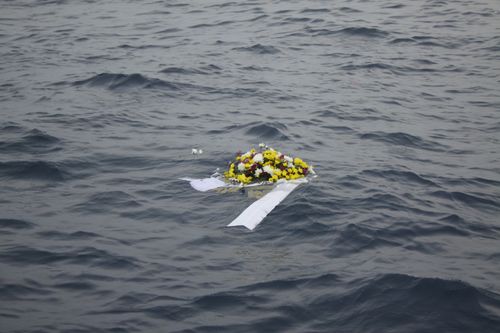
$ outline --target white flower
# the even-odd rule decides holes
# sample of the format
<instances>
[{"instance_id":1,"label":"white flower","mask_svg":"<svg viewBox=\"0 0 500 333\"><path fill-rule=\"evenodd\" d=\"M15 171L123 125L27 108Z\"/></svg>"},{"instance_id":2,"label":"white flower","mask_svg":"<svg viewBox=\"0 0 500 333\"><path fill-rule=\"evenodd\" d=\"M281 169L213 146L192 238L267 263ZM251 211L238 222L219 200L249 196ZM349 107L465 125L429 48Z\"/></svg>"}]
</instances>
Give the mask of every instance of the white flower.
<instances>
[{"instance_id":1,"label":"white flower","mask_svg":"<svg viewBox=\"0 0 500 333\"><path fill-rule=\"evenodd\" d=\"M264 161L263 156L261 153L256 154L253 158L253 161L256 163L260 163L258 162L262 163Z\"/></svg>"},{"instance_id":2,"label":"white flower","mask_svg":"<svg viewBox=\"0 0 500 333\"><path fill-rule=\"evenodd\" d=\"M255 170L255 177L259 177L260 175L263 171L261 168L259 168Z\"/></svg>"},{"instance_id":3,"label":"white flower","mask_svg":"<svg viewBox=\"0 0 500 333\"><path fill-rule=\"evenodd\" d=\"M245 164L243 163L239 163L238 166L238 170L241 172L245 171Z\"/></svg>"},{"instance_id":4,"label":"white flower","mask_svg":"<svg viewBox=\"0 0 500 333\"><path fill-rule=\"evenodd\" d=\"M259 147L262 148L266 147L265 143L261 143L260 142Z\"/></svg>"},{"instance_id":5,"label":"white flower","mask_svg":"<svg viewBox=\"0 0 500 333\"><path fill-rule=\"evenodd\" d=\"M289 157L291 156L286 156L285 154L284 158L287 162L293 164L293 158Z\"/></svg>"},{"instance_id":6,"label":"white flower","mask_svg":"<svg viewBox=\"0 0 500 333\"><path fill-rule=\"evenodd\" d=\"M263 167L263 171L267 173L272 176L273 176L274 172L274 170L271 166L267 165Z\"/></svg>"}]
</instances>

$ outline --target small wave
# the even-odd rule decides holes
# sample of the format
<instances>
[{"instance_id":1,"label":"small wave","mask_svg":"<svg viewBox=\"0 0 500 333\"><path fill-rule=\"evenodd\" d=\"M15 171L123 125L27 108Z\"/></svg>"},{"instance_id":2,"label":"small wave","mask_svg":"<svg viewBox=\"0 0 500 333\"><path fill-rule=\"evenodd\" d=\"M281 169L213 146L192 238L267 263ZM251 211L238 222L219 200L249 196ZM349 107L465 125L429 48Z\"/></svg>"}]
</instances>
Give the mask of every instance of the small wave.
<instances>
[{"instance_id":1,"label":"small wave","mask_svg":"<svg viewBox=\"0 0 500 333\"><path fill-rule=\"evenodd\" d=\"M382 170L372 169L370 170L363 170L361 174L370 176L371 177L379 177L393 182L405 184L411 184L415 183L427 186L439 187L437 184L415 173L410 171L388 170Z\"/></svg>"},{"instance_id":2,"label":"small wave","mask_svg":"<svg viewBox=\"0 0 500 333\"><path fill-rule=\"evenodd\" d=\"M78 240L85 240L99 237L99 235L91 232L79 231L71 233L67 233L58 231L41 231L43 232L38 232L37 235L42 238L48 239L65 240L71 241Z\"/></svg>"},{"instance_id":3,"label":"small wave","mask_svg":"<svg viewBox=\"0 0 500 333\"><path fill-rule=\"evenodd\" d=\"M19 138L12 138L9 140L4 141L0 141L0 151L6 152L25 153L44 153L56 151L62 149L56 144L60 143L60 139L57 138L37 129L32 129L34 130L29 131L23 136ZM17 132L21 132L21 130L16 130Z\"/></svg>"},{"instance_id":4,"label":"small wave","mask_svg":"<svg viewBox=\"0 0 500 333\"><path fill-rule=\"evenodd\" d=\"M478 208L489 209L487 208L498 210L500 209L500 202L492 198L484 198L477 195L470 194L462 192L450 192L441 190L439 191L435 191L429 194L438 198L445 199L451 201L457 201L466 205Z\"/></svg>"},{"instance_id":5,"label":"small wave","mask_svg":"<svg viewBox=\"0 0 500 333\"><path fill-rule=\"evenodd\" d=\"M446 216L439 219L440 222L444 222L464 232L471 234L475 234L480 236L484 238L498 239L498 235L500 235L500 227L484 224L478 223L480 222L471 223L467 221L462 217L456 214L451 214Z\"/></svg>"},{"instance_id":6,"label":"small wave","mask_svg":"<svg viewBox=\"0 0 500 333\"><path fill-rule=\"evenodd\" d=\"M58 289L74 291L83 291L87 292L96 289L96 285L88 282L78 281L74 281L72 282L67 282L56 284L55 284L51 287Z\"/></svg>"},{"instance_id":7,"label":"small wave","mask_svg":"<svg viewBox=\"0 0 500 333\"><path fill-rule=\"evenodd\" d=\"M414 213L427 216L435 216L436 213L427 211L416 207L410 203L410 200L415 201L416 199L408 195L401 195L385 193L376 193L362 197L346 200L338 204L342 204L346 207L358 208L367 211L391 211L395 212L398 211L402 212L402 211Z\"/></svg>"},{"instance_id":8,"label":"small wave","mask_svg":"<svg viewBox=\"0 0 500 333\"><path fill-rule=\"evenodd\" d=\"M69 177L69 173L58 163L43 161L11 161L9 162L0 162L0 178L15 179L43 180L48 181L64 181Z\"/></svg>"},{"instance_id":9,"label":"small wave","mask_svg":"<svg viewBox=\"0 0 500 333\"><path fill-rule=\"evenodd\" d=\"M134 269L139 267L137 261L133 258L111 253L107 251L92 247L76 248L72 251L64 252L58 252L33 248L25 246L17 246L4 249L0 255L0 261L7 262L18 265L43 265L62 262L72 264L104 268L107 269Z\"/></svg>"},{"instance_id":10,"label":"small wave","mask_svg":"<svg viewBox=\"0 0 500 333\"><path fill-rule=\"evenodd\" d=\"M310 309L316 309L315 316L322 317L326 316L330 313L336 313L331 318L318 324L312 324L311 330L322 330L334 325L340 331L378 332L387 330L387 323L391 323L391 327L396 331L429 332L435 331L437 322L441 330L451 332L457 329L457 313L461 313L460 331L469 332L479 331L484 332L495 331L499 321L495 313L500 307L500 296L483 291L463 282L436 278L416 277L400 274L386 274L380 276L355 283L351 283L352 288L349 292L342 295L328 294L317 298L305 305ZM438 311L429 311L429 309L441 309Z\"/></svg>"},{"instance_id":11,"label":"small wave","mask_svg":"<svg viewBox=\"0 0 500 333\"><path fill-rule=\"evenodd\" d=\"M322 111L317 111L311 112L316 115L317 115L322 118L329 117L338 118L339 116L340 115L336 112L331 110L320 110Z\"/></svg>"},{"instance_id":12,"label":"small wave","mask_svg":"<svg viewBox=\"0 0 500 333\"><path fill-rule=\"evenodd\" d=\"M387 5L382 7L382 8L393 9L398 9L403 8L406 6L403 4L394 4L392 5Z\"/></svg>"},{"instance_id":13,"label":"small wave","mask_svg":"<svg viewBox=\"0 0 500 333\"><path fill-rule=\"evenodd\" d=\"M270 302L280 302L282 296L294 290L310 290L328 288L339 283L340 279L337 275L329 273L324 274L312 277L301 277L285 279L278 279L246 285L227 291L204 295L193 299L190 305L198 311L204 311L208 309L218 308L237 313L243 311L248 308L261 307ZM269 326L269 322L262 323L257 324L261 330L254 326L252 331L262 332L274 327L273 331L281 331L284 324L286 328L295 321L299 319L295 316L284 315L277 323L278 325L273 325ZM310 317L314 311L309 312L297 311L297 313L302 312L301 319L313 319ZM278 313L284 311L286 307L277 307Z\"/></svg>"},{"instance_id":14,"label":"small wave","mask_svg":"<svg viewBox=\"0 0 500 333\"><path fill-rule=\"evenodd\" d=\"M415 35L410 37L413 38L411 39L418 41L417 45L420 46L428 46L448 48L450 49L455 48L462 46L462 43L457 41L456 39L446 38L441 38L430 35ZM469 40L471 41L464 41L464 43L468 43L473 40Z\"/></svg>"},{"instance_id":15,"label":"small wave","mask_svg":"<svg viewBox=\"0 0 500 333\"><path fill-rule=\"evenodd\" d=\"M164 34L180 32L182 31L182 29L176 28L168 28L166 29L165 29L155 32L155 34Z\"/></svg>"},{"instance_id":16,"label":"small wave","mask_svg":"<svg viewBox=\"0 0 500 333\"><path fill-rule=\"evenodd\" d=\"M500 180L491 179L489 178L476 177L468 178L462 177L454 178L446 177L440 176L442 177L438 177L439 181L444 184L448 185L457 186L472 185L480 187L484 187L489 186L495 189L500 187Z\"/></svg>"},{"instance_id":17,"label":"small wave","mask_svg":"<svg viewBox=\"0 0 500 333\"><path fill-rule=\"evenodd\" d=\"M0 254L0 260L6 262L10 262L18 264L46 264L63 260L61 255L49 251L41 250L23 246L19 246L15 247L9 248L3 250Z\"/></svg>"},{"instance_id":18,"label":"small wave","mask_svg":"<svg viewBox=\"0 0 500 333\"><path fill-rule=\"evenodd\" d=\"M13 133L20 132L24 130L24 128L18 124L14 122L6 122L1 125L0 129L2 133Z\"/></svg>"},{"instance_id":19,"label":"small wave","mask_svg":"<svg viewBox=\"0 0 500 333\"><path fill-rule=\"evenodd\" d=\"M384 37L388 35L389 35L389 33L385 31L376 28L358 27L349 27L337 31L334 33L339 33L348 35L352 36L373 37Z\"/></svg>"},{"instance_id":20,"label":"small wave","mask_svg":"<svg viewBox=\"0 0 500 333\"><path fill-rule=\"evenodd\" d=\"M322 125L321 128L323 128L331 130L337 132L349 133L353 133L356 131L350 127L346 126L342 126L326 125Z\"/></svg>"},{"instance_id":21,"label":"small wave","mask_svg":"<svg viewBox=\"0 0 500 333\"><path fill-rule=\"evenodd\" d=\"M192 29L204 28L208 28L212 27L223 26L235 23L235 21L229 20L225 20L227 21L223 21L216 23L209 24L207 23L198 24L191 26L188 27Z\"/></svg>"},{"instance_id":22,"label":"small wave","mask_svg":"<svg viewBox=\"0 0 500 333\"><path fill-rule=\"evenodd\" d=\"M410 38L396 38L392 40L388 43L394 44L407 43L415 43L416 41L414 39Z\"/></svg>"},{"instance_id":23,"label":"small wave","mask_svg":"<svg viewBox=\"0 0 500 333\"><path fill-rule=\"evenodd\" d=\"M167 49L171 48L171 46L165 45L155 45L151 44L145 45L134 45L126 44L122 44L112 48L126 49L137 50L156 49Z\"/></svg>"},{"instance_id":24,"label":"small wave","mask_svg":"<svg viewBox=\"0 0 500 333\"><path fill-rule=\"evenodd\" d=\"M284 19L284 23L283 21L282 24L289 23L304 22L308 22L312 20L311 18L307 17L288 17Z\"/></svg>"},{"instance_id":25,"label":"small wave","mask_svg":"<svg viewBox=\"0 0 500 333\"><path fill-rule=\"evenodd\" d=\"M331 242L330 249L332 257L339 257L346 256L363 251L371 251L383 247L397 247L402 246L403 243L401 239L397 239L379 234L376 229L369 228L369 227L352 223L349 223L346 227L342 229L335 239ZM375 203L359 203L365 207L372 205L371 206L379 208L381 206ZM387 207L393 207L395 204L389 202L382 204ZM372 200L378 201L378 199L371 199Z\"/></svg>"},{"instance_id":26,"label":"small wave","mask_svg":"<svg viewBox=\"0 0 500 333\"><path fill-rule=\"evenodd\" d=\"M210 64L201 67L202 70L205 71L216 73L221 73L219 72L223 70L224 69L214 64Z\"/></svg>"},{"instance_id":27,"label":"small wave","mask_svg":"<svg viewBox=\"0 0 500 333\"><path fill-rule=\"evenodd\" d=\"M346 6L339 8L339 11L347 13L359 13L363 12L361 10L350 7L344 7Z\"/></svg>"},{"instance_id":28,"label":"small wave","mask_svg":"<svg viewBox=\"0 0 500 333\"><path fill-rule=\"evenodd\" d=\"M414 62L426 65L435 65L436 63L436 62L426 59L418 59L414 60Z\"/></svg>"},{"instance_id":29,"label":"small wave","mask_svg":"<svg viewBox=\"0 0 500 333\"><path fill-rule=\"evenodd\" d=\"M212 4L208 5L207 8L222 8L235 6L242 5L238 2L230 1L223 1L222 3Z\"/></svg>"},{"instance_id":30,"label":"small wave","mask_svg":"<svg viewBox=\"0 0 500 333\"><path fill-rule=\"evenodd\" d=\"M422 67L400 66L396 66L383 63L367 63L363 64L350 64L339 67L343 70L369 70L378 69L390 71L390 72L401 75L415 73L420 73L451 72L462 72L463 70L459 68L452 66L448 66L445 68L435 69L437 68Z\"/></svg>"},{"instance_id":31,"label":"small wave","mask_svg":"<svg viewBox=\"0 0 500 333\"><path fill-rule=\"evenodd\" d=\"M125 209L136 208L142 205L132 196L122 191L108 191L94 194L90 197L88 201L77 205L73 207L73 210L79 211L85 213L103 213L113 211L113 209L117 209L121 211Z\"/></svg>"},{"instance_id":32,"label":"small wave","mask_svg":"<svg viewBox=\"0 0 500 333\"><path fill-rule=\"evenodd\" d=\"M104 87L111 90L133 88L142 88L147 89L158 88L176 91L181 89L185 84L174 83L155 78L149 78L140 74L123 74L101 73L88 79L77 81L72 84L75 86L81 86Z\"/></svg>"},{"instance_id":33,"label":"small wave","mask_svg":"<svg viewBox=\"0 0 500 333\"><path fill-rule=\"evenodd\" d=\"M431 41L423 41L421 42L420 42L416 45L423 46L441 47L444 48L453 48L454 46L455 45L451 45L440 43L435 42Z\"/></svg>"},{"instance_id":34,"label":"small wave","mask_svg":"<svg viewBox=\"0 0 500 333\"><path fill-rule=\"evenodd\" d=\"M263 67L252 65L250 66L245 66L241 68L242 70L251 71L266 71L270 69L267 67Z\"/></svg>"},{"instance_id":35,"label":"small wave","mask_svg":"<svg viewBox=\"0 0 500 333\"><path fill-rule=\"evenodd\" d=\"M330 11L329 9L325 8L307 8L303 10L299 13L329 13Z\"/></svg>"},{"instance_id":36,"label":"small wave","mask_svg":"<svg viewBox=\"0 0 500 333\"><path fill-rule=\"evenodd\" d=\"M29 229L33 228L36 224L29 222L25 221L16 219L10 219L0 218L0 229L6 229L4 228L13 229Z\"/></svg>"},{"instance_id":37,"label":"small wave","mask_svg":"<svg viewBox=\"0 0 500 333\"><path fill-rule=\"evenodd\" d=\"M425 140L417 136L411 135L407 133L397 132L388 133L378 131L380 132L375 132L367 133L359 135L360 139L367 139L381 142L389 144L407 147L433 151L445 151L447 147L436 142Z\"/></svg>"},{"instance_id":38,"label":"small wave","mask_svg":"<svg viewBox=\"0 0 500 333\"><path fill-rule=\"evenodd\" d=\"M239 47L234 49L234 50L250 52L263 55L268 54L275 54L280 53L280 50L272 46L268 46L260 44L256 44L248 47Z\"/></svg>"},{"instance_id":39,"label":"small wave","mask_svg":"<svg viewBox=\"0 0 500 333\"><path fill-rule=\"evenodd\" d=\"M160 208L146 208L148 209L137 210L125 212L121 212L119 216L129 218L135 220L149 220L164 221L172 216L170 211Z\"/></svg>"},{"instance_id":40,"label":"small wave","mask_svg":"<svg viewBox=\"0 0 500 333\"><path fill-rule=\"evenodd\" d=\"M269 16L265 14L260 14L262 15L258 15L252 18L248 18L250 19L246 20L246 22L254 22L262 19L265 18L269 17Z\"/></svg>"},{"instance_id":41,"label":"small wave","mask_svg":"<svg viewBox=\"0 0 500 333\"><path fill-rule=\"evenodd\" d=\"M286 130L286 126L281 124L273 123L271 124L260 124L252 126L246 130L245 134L263 138L266 139L285 140L289 140L288 136L283 133L282 130Z\"/></svg>"},{"instance_id":42,"label":"small wave","mask_svg":"<svg viewBox=\"0 0 500 333\"><path fill-rule=\"evenodd\" d=\"M211 309L211 311L215 311L225 309L234 311L238 308L242 309L254 302L258 303L262 303L267 301L268 299L261 296L249 295L246 297L241 297L238 295L234 295L221 293L219 294L208 295L200 297L193 302L193 305L201 309Z\"/></svg>"},{"instance_id":43,"label":"small wave","mask_svg":"<svg viewBox=\"0 0 500 333\"><path fill-rule=\"evenodd\" d=\"M124 171L122 170L138 169L145 170L155 168L165 162L165 159L159 159L152 156L140 156L117 154L94 154L93 157L94 161L98 164L94 167L98 167L103 170L113 170L113 172ZM85 167L89 168L94 166L90 163L88 163ZM78 163L76 160L74 163Z\"/></svg>"},{"instance_id":44,"label":"small wave","mask_svg":"<svg viewBox=\"0 0 500 333\"><path fill-rule=\"evenodd\" d=\"M337 30L325 29L312 29L310 28L306 29L310 34L311 32L314 36L329 35L343 35L351 37L357 37L378 38L382 38L387 36L390 34L387 32L376 28L360 27L349 27Z\"/></svg>"},{"instance_id":45,"label":"small wave","mask_svg":"<svg viewBox=\"0 0 500 333\"><path fill-rule=\"evenodd\" d=\"M170 74L205 74L202 72L197 70L181 68L182 67L170 67L160 70L161 73Z\"/></svg>"},{"instance_id":46,"label":"small wave","mask_svg":"<svg viewBox=\"0 0 500 333\"><path fill-rule=\"evenodd\" d=\"M206 311L222 311L229 317L238 316L243 312L261 314L272 309L272 314L245 325L245 329L239 324L232 321L224 325L218 324L197 326L179 332L227 332L247 330L258 332L272 331L277 332L296 331L292 328L300 327L300 331L315 332L343 331L348 332L386 332L389 322L392 330L399 332L434 332L438 322L442 331L455 331L457 326L457 313L461 314L460 329L471 333L478 329L482 332L494 332L500 320L495 314L500 308L500 296L474 287L464 282L437 278L419 277L394 273L350 281L344 281L334 274L325 273L315 276L309 276L291 279L276 279L265 282L249 284L228 290L196 297L188 303L183 303L176 305L169 304L143 307L139 310L147 315L157 317L161 315L172 320L189 319L197 316ZM129 306L112 309L102 313L125 313L131 311ZM301 290L298 296L292 299L288 295L295 290ZM134 303L144 304L144 300ZM434 311L428 309L440 309Z\"/></svg>"},{"instance_id":47,"label":"small wave","mask_svg":"<svg viewBox=\"0 0 500 333\"><path fill-rule=\"evenodd\" d=\"M314 118L315 121L323 122L321 118L328 117L331 117L343 120L359 121L382 120L388 122L394 122L395 120L390 117L383 115L375 109L371 108L364 108L355 113L351 112L341 109L336 108L334 109L329 109L325 110L313 111L312 114L319 116L319 118Z\"/></svg>"},{"instance_id":48,"label":"small wave","mask_svg":"<svg viewBox=\"0 0 500 333\"><path fill-rule=\"evenodd\" d=\"M33 144L51 144L60 142L61 141L57 138L37 129L34 129L29 132L23 137L28 143Z\"/></svg>"},{"instance_id":49,"label":"small wave","mask_svg":"<svg viewBox=\"0 0 500 333\"><path fill-rule=\"evenodd\" d=\"M341 69L346 70L366 69L392 69L395 67L394 66L381 63L370 63L366 64L362 64L358 65L351 64L342 66Z\"/></svg>"},{"instance_id":50,"label":"small wave","mask_svg":"<svg viewBox=\"0 0 500 333\"><path fill-rule=\"evenodd\" d=\"M135 14L138 16L160 15L162 16L164 15L168 15L172 14L172 12L164 10L152 10L150 11L142 12Z\"/></svg>"},{"instance_id":51,"label":"small wave","mask_svg":"<svg viewBox=\"0 0 500 333\"><path fill-rule=\"evenodd\" d=\"M308 188L310 189L304 189L296 195L289 199L275 209L275 215L280 216L280 220L285 224L280 226L276 224L278 228L288 229L292 232L299 231L296 235L300 237L301 233L302 237L309 236L320 236L328 230L332 231L331 226L319 222L324 216L334 216L339 213L338 206L330 200L322 198L324 192ZM302 233L303 230L297 230L306 225L307 227L306 233ZM311 223L304 223L306 221Z\"/></svg>"},{"instance_id":52,"label":"small wave","mask_svg":"<svg viewBox=\"0 0 500 333\"><path fill-rule=\"evenodd\" d=\"M423 243L418 240L422 237L434 237L447 236L466 237L470 235L470 233L459 226L451 225L443 225L441 218L438 222L434 222L428 221L420 223L407 223L405 224L401 223L380 231L380 233L391 238L400 239L406 244L405 248L409 249L408 245L420 245ZM434 248L430 251L425 251L425 253L432 255L434 252ZM423 247L417 247L420 249Z\"/></svg>"},{"instance_id":53,"label":"small wave","mask_svg":"<svg viewBox=\"0 0 500 333\"><path fill-rule=\"evenodd\" d=\"M185 68L179 67L168 67L164 69L160 70L160 73L169 74L182 74L184 75L199 74L203 75L215 73L220 73L221 68L215 65L207 65L209 66L205 66L200 69Z\"/></svg>"},{"instance_id":54,"label":"small wave","mask_svg":"<svg viewBox=\"0 0 500 333\"><path fill-rule=\"evenodd\" d=\"M214 134L231 133L244 131L244 134L266 139L289 140L289 138L286 134L282 133L288 129L285 124L274 122L267 123L259 122L253 122L248 124L242 125L233 125L227 126L223 128L215 130L211 130L206 133L210 134Z\"/></svg>"},{"instance_id":55,"label":"small wave","mask_svg":"<svg viewBox=\"0 0 500 333\"><path fill-rule=\"evenodd\" d=\"M0 297L4 300L14 301L25 300L32 300L37 297L49 295L53 294L53 292L37 284L33 285L16 283L17 284L4 284L0 286Z\"/></svg>"}]
</instances>

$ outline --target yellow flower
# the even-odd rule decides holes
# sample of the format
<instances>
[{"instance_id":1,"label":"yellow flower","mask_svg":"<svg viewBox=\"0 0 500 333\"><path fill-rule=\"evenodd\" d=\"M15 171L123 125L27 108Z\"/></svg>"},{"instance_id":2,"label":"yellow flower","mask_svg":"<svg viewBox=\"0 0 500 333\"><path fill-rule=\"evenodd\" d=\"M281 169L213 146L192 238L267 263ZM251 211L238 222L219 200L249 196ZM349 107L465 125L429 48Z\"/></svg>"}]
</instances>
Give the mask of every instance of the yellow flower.
<instances>
[{"instance_id":1,"label":"yellow flower","mask_svg":"<svg viewBox=\"0 0 500 333\"><path fill-rule=\"evenodd\" d=\"M271 160L275 160L276 158L276 152L272 150L267 150L263 152L263 155L265 159Z\"/></svg>"},{"instance_id":2,"label":"yellow flower","mask_svg":"<svg viewBox=\"0 0 500 333\"><path fill-rule=\"evenodd\" d=\"M242 183L245 184L250 183L250 182L252 179L252 177L248 177L243 174L241 174L237 176L237 180Z\"/></svg>"}]
</instances>

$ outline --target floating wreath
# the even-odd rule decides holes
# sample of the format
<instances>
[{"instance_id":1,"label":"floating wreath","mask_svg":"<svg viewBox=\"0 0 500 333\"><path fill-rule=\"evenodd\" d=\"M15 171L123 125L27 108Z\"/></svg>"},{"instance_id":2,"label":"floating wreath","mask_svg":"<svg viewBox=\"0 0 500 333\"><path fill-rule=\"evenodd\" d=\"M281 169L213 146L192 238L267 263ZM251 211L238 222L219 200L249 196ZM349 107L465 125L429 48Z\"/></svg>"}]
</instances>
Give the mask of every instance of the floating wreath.
<instances>
[{"instance_id":1,"label":"floating wreath","mask_svg":"<svg viewBox=\"0 0 500 333\"><path fill-rule=\"evenodd\" d=\"M313 170L310 166L300 158L286 155L264 144L260 144L258 149L252 149L245 153L237 153L235 159L230 162L228 169L224 174L225 179L233 183L239 183L242 185L265 182L274 183L281 179L286 180L293 180L306 177Z\"/></svg>"}]
</instances>

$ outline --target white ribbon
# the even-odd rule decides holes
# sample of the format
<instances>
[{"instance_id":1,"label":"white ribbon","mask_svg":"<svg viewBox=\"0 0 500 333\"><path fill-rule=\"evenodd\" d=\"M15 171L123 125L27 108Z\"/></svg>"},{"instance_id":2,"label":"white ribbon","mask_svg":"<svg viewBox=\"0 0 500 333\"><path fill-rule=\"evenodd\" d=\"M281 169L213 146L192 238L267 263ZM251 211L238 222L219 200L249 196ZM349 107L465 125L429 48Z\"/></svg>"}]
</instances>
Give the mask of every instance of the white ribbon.
<instances>
[{"instance_id":1,"label":"white ribbon","mask_svg":"<svg viewBox=\"0 0 500 333\"><path fill-rule=\"evenodd\" d=\"M252 230L280 203L296 188L302 183L308 182L305 178L298 180L280 182L275 186L273 190L265 195L260 199L256 201L247 208L235 219L227 227L238 226L243 226L251 230Z\"/></svg>"},{"instance_id":2,"label":"white ribbon","mask_svg":"<svg viewBox=\"0 0 500 333\"><path fill-rule=\"evenodd\" d=\"M243 226L251 230L252 230L280 203L296 188L301 184L309 182L306 178L300 178L300 179L285 181L287 180L279 180L271 191L258 200L253 203L247 208L235 219L231 223L227 225L228 227L235 226ZM181 178L179 179L189 181L191 186L195 189L202 192L224 187L229 188L243 188L247 187L250 188L257 186L261 186L265 183L252 184L243 186L239 185L229 184L218 178L212 177L201 179L185 178Z\"/></svg>"}]
</instances>

